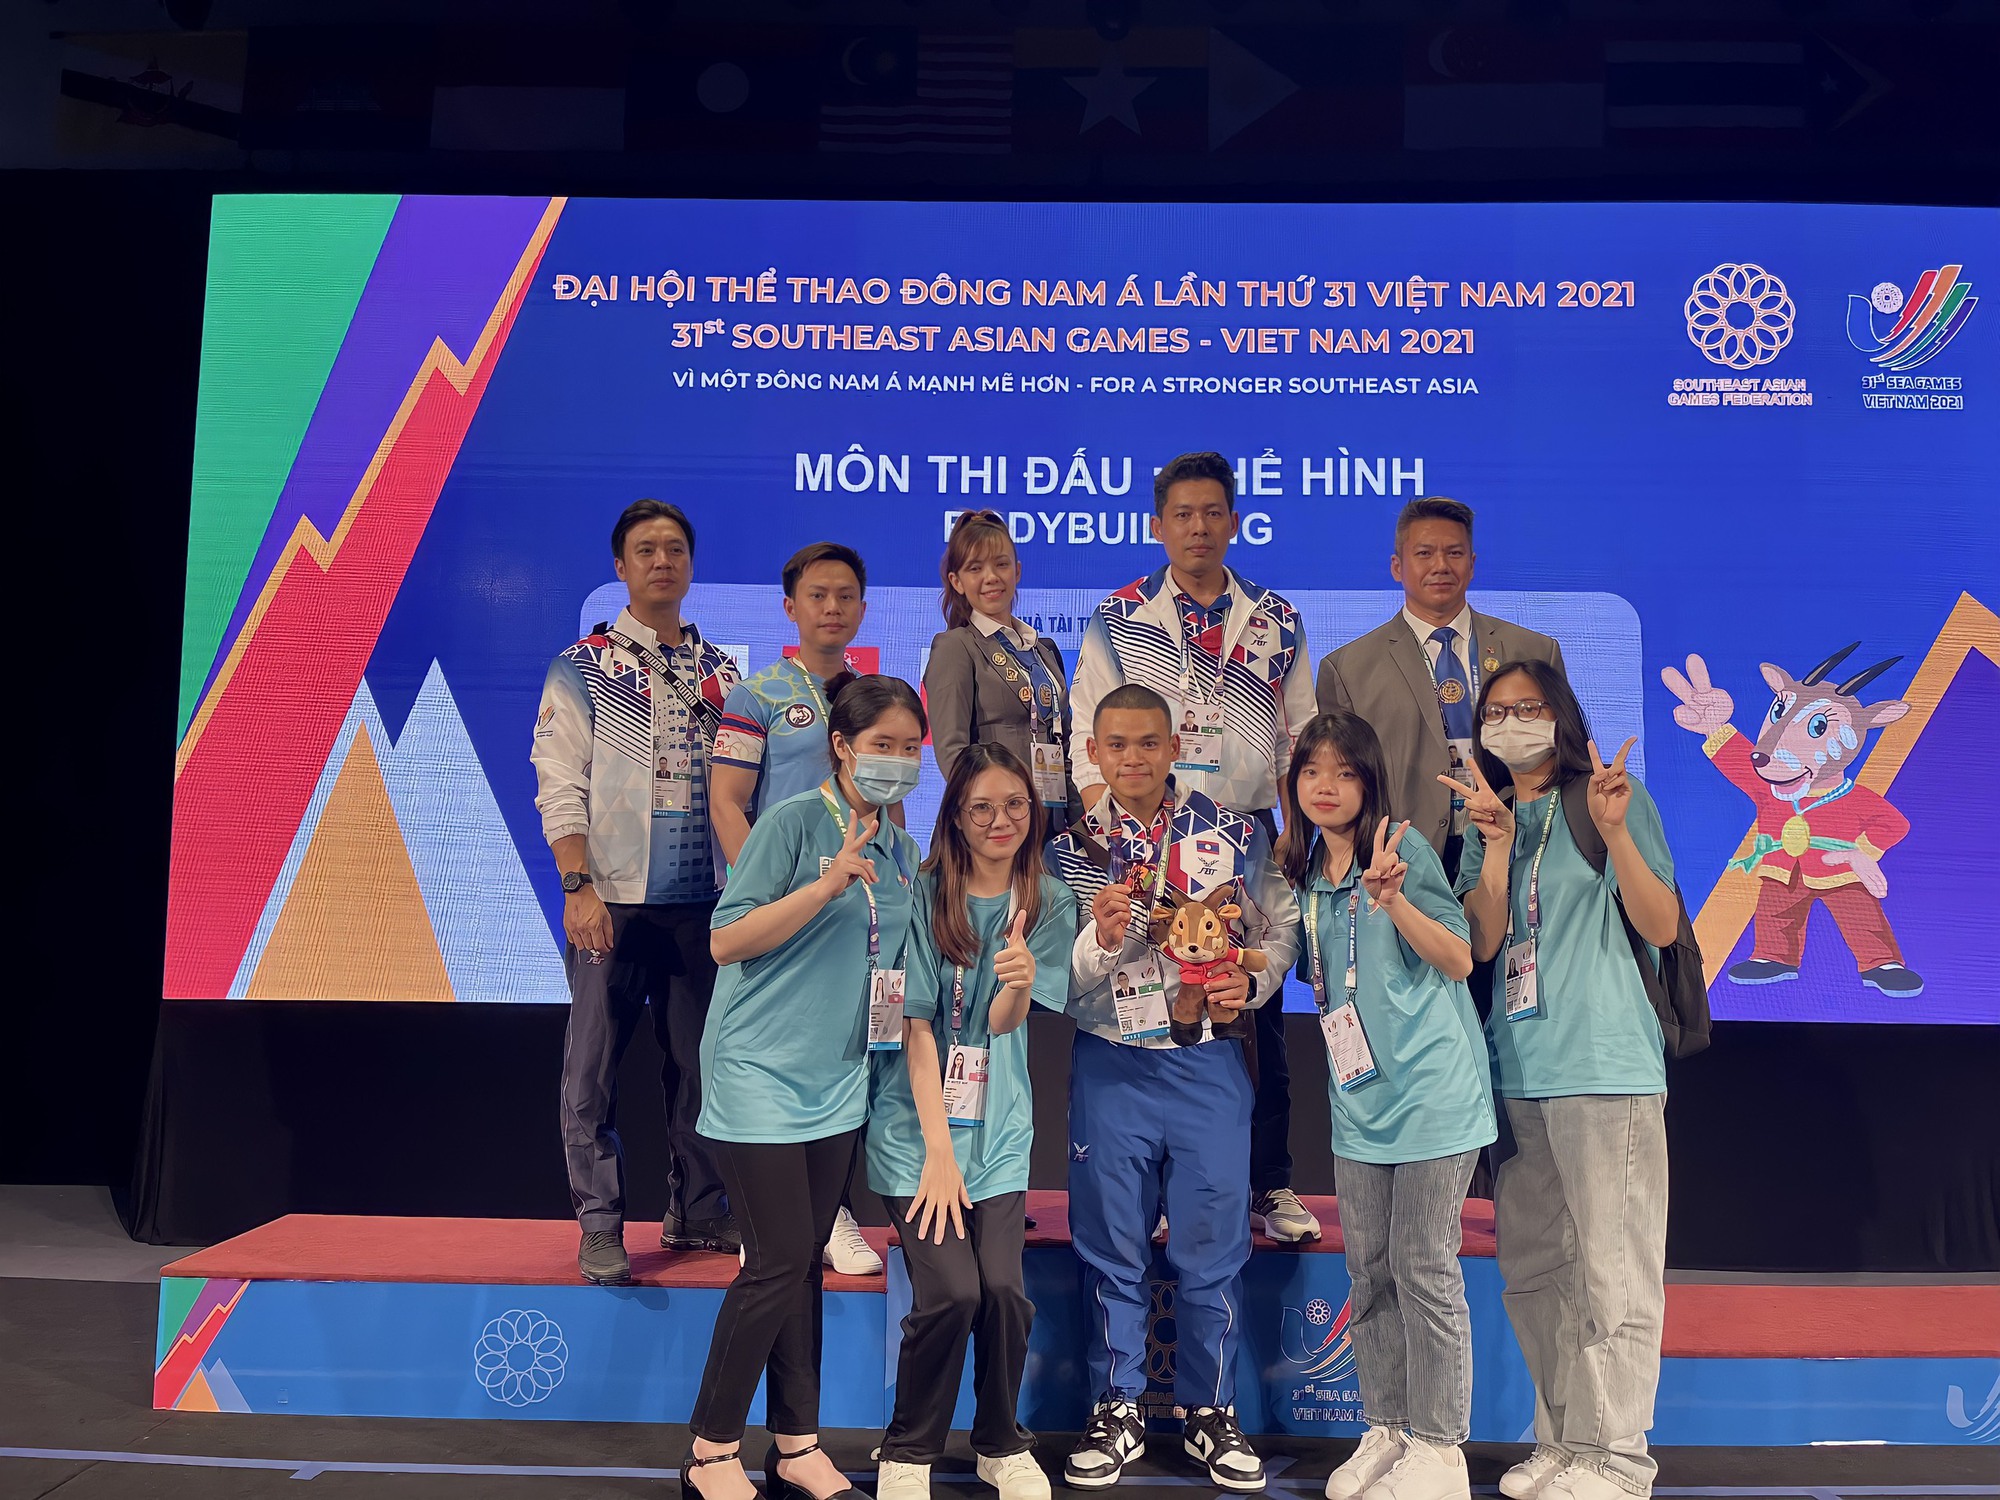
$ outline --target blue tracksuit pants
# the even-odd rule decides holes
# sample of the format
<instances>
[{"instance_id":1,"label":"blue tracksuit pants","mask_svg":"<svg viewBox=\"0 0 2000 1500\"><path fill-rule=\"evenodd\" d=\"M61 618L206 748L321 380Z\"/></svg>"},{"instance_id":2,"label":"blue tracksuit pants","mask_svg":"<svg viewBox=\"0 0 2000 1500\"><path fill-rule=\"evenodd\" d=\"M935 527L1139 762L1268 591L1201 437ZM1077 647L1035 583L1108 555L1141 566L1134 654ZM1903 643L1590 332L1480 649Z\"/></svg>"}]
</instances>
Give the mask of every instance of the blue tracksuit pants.
<instances>
[{"instance_id":1,"label":"blue tracksuit pants","mask_svg":"<svg viewBox=\"0 0 2000 1500\"><path fill-rule=\"evenodd\" d=\"M1136 1400L1147 1387L1147 1334L1152 1233L1162 1201L1171 1225L1166 1257L1177 1273L1175 1399L1183 1407L1231 1405L1241 1324L1240 1273L1249 1256L1249 1143L1253 1093L1239 1042L1223 1041L1167 1050L1117 1044L1079 1029L1074 1042L1069 1104L1069 1216L1074 1247L1086 1268L1086 1292L1098 1325L1088 1356L1095 1390Z\"/></svg>"}]
</instances>

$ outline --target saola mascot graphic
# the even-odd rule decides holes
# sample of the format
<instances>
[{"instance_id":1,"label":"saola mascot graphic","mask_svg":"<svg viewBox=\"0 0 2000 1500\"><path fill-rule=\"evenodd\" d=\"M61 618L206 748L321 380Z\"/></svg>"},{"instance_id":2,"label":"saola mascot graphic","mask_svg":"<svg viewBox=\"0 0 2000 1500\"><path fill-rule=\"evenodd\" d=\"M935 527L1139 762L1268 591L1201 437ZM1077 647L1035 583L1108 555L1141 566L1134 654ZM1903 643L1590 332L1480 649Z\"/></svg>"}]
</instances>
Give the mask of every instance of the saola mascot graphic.
<instances>
[{"instance_id":1,"label":"saola mascot graphic","mask_svg":"<svg viewBox=\"0 0 2000 1500\"><path fill-rule=\"evenodd\" d=\"M1797 679L1772 663L1761 664L1761 674L1775 695L1754 744L1729 721L1734 702L1724 689L1714 686L1701 656L1688 657L1686 674L1665 667L1662 681L1681 700L1673 715L1680 727L1705 736L1704 752L1727 779L1754 800L1757 810L1753 845L1735 865L1759 877L1752 956L1727 969L1727 978L1738 984L1767 984L1798 978L1812 905L1824 904L1854 956L1862 983L1892 997L1920 995L1924 981L1907 966L1881 903L1889 888L1880 860L1909 830L1908 820L1877 793L1856 783L1854 774L1868 733L1904 717L1910 706L1897 698L1863 704L1860 691L1902 658L1890 658L1832 684L1828 680L1857 648L1856 641Z\"/></svg>"}]
</instances>

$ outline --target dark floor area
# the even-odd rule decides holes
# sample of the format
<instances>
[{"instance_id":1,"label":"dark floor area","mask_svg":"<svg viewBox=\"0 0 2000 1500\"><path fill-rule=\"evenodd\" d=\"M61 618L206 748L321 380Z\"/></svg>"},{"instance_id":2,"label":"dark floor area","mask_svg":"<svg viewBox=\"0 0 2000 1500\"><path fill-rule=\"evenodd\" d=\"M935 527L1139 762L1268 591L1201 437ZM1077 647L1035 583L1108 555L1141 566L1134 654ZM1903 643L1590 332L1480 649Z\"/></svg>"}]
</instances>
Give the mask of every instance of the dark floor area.
<instances>
[{"instance_id":1,"label":"dark floor area","mask_svg":"<svg viewBox=\"0 0 2000 1500\"><path fill-rule=\"evenodd\" d=\"M686 1444L685 1428L606 1424L358 1419L159 1413L149 1407L156 1290L150 1285L0 1278L0 1500L124 1500L235 1500L239 1497L298 1496L304 1479L318 1500L517 1497L523 1500L674 1495L673 1467ZM1826 1500L1849 1496L2000 1496L2000 1449L1846 1448L1834 1449L1663 1449L1660 1495L1792 1496ZM1266 1439L1258 1445L1274 1468L1273 1493L1314 1497L1349 1444L1307 1439ZM1134 1498L1211 1492L1169 1442L1159 1442L1118 1492ZM1505 1445L1472 1446L1474 1491L1491 1494L1500 1472L1522 1452ZM990 1496L970 1475L970 1454L962 1449L934 1477L943 1495ZM872 1432L830 1434L829 1448L857 1476L869 1475ZM1040 1457L1053 1469L1066 1451L1066 1435L1044 1434Z\"/></svg>"}]
</instances>

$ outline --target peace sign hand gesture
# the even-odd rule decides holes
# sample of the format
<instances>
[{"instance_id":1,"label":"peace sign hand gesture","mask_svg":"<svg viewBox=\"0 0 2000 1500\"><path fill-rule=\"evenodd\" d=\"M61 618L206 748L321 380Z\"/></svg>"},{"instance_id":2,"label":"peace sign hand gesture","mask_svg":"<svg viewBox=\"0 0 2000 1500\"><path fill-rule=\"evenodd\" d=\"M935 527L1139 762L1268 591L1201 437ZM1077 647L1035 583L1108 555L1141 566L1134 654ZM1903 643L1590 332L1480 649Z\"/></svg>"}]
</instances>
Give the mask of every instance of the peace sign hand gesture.
<instances>
[{"instance_id":1,"label":"peace sign hand gesture","mask_svg":"<svg viewBox=\"0 0 2000 1500\"><path fill-rule=\"evenodd\" d=\"M1478 829L1485 847L1492 851L1496 846L1503 852L1511 850L1515 827L1514 812L1487 783L1476 762L1468 766L1474 784L1470 790L1462 783L1447 775L1439 775L1436 780L1464 798L1468 822Z\"/></svg>"},{"instance_id":2,"label":"peace sign hand gesture","mask_svg":"<svg viewBox=\"0 0 2000 1500\"><path fill-rule=\"evenodd\" d=\"M1383 817L1375 834L1373 859L1361 876L1363 888L1376 906L1387 907L1400 900L1402 887L1409 868L1397 852L1410 824L1407 819L1390 832L1389 818Z\"/></svg>"},{"instance_id":3,"label":"peace sign hand gesture","mask_svg":"<svg viewBox=\"0 0 2000 1500\"><path fill-rule=\"evenodd\" d=\"M1695 733L1710 734L1727 724L1733 711L1733 701L1727 691L1712 684L1705 661L1701 656L1690 654L1686 660L1686 675L1672 667L1664 667L1661 672L1662 681L1681 702L1673 711L1674 720L1683 728Z\"/></svg>"},{"instance_id":4,"label":"peace sign hand gesture","mask_svg":"<svg viewBox=\"0 0 2000 1500\"><path fill-rule=\"evenodd\" d=\"M996 956L994 963L995 974L1002 988L1030 989L1036 976L1037 964L1025 940L1026 912L1018 912L1009 931L1006 944Z\"/></svg>"},{"instance_id":5,"label":"peace sign hand gesture","mask_svg":"<svg viewBox=\"0 0 2000 1500\"><path fill-rule=\"evenodd\" d=\"M828 886L829 900L844 893L857 878L868 884L877 883L877 877L873 861L861 854L861 850L875 834L878 826L878 819L872 815L865 820L857 819L851 822L843 839L841 850L832 860L819 879Z\"/></svg>"},{"instance_id":6,"label":"peace sign hand gesture","mask_svg":"<svg viewBox=\"0 0 2000 1500\"><path fill-rule=\"evenodd\" d=\"M1631 784L1625 768L1627 757L1636 740L1634 735L1625 742L1610 765L1604 764L1594 740L1587 743L1593 769L1588 791L1588 809L1593 822L1601 833L1608 835L1624 826L1631 801Z\"/></svg>"}]
</instances>

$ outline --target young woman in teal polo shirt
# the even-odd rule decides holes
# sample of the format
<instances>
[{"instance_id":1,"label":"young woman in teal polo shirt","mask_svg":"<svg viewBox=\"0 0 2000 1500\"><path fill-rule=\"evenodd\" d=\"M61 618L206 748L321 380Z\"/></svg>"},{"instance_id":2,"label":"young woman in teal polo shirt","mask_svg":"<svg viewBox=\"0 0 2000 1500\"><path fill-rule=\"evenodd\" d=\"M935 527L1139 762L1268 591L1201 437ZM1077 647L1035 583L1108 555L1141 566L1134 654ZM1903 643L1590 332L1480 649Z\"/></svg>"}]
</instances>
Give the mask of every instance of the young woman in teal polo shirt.
<instances>
[{"instance_id":1,"label":"young woman in teal polo shirt","mask_svg":"<svg viewBox=\"0 0 2000 1500\"><path fill-rule=\"evenodd\" d=\"M755 1500L737 1452L757 1382L767 1375L767 1425L775 1440L764 1464L769 1500L823 1500L856 1493L817 1445L822 1249L831 1230L866 1115L870 1046L900 1046L903 956L912 920L918 847L881 812L907 795L916 783L926 723L916 691L899 679L865 675L842 688L829 712L831 773L823 784L766 808L750 832L712 918L711 945L720 970L701 1045L703 1096L698 1132L717 1145L718 1163L744 1238L744 1265L722 1300L691 1422L694 1446L683 1468L683 1486L702 1500Z\"/></svg>"},{"instance_id":2,"label":"young woman in teal polo shirt","mask_svg":"<svg viewBox=\"0 0 2000 1500\"><path fill-rule=\"evenodd\" d=\"M1351 1329L1368 1430L1355 1454L1330 1476L1325 1493L1334 1500L1373 1494L1444 1497L1470 1494L1461 1445L1470 1433L1471 1327L1459 1262L1461 1207L1480 1148L1496 1138L1485 1045L1464 981L1472 966L1466 918L1428 841L1393 822L1380 743L1369 723L1350 713L1331 712L1312 718L1298 737L1283 788L1284 826L1276 857L1298 892L1306 941L1301 947L1329 1053L1332 1146L1352 1297Z\"/></svg>"},{"instance_id":3,"label":"young woman in teal polo shirt","mask_svg":"<svg viewBox=\"0 0 2000 1500\"><path fill-rule=\"evenodd\" d=\"M1673 868L1657 806L1624 766L1630 740L1608 766L1599 755L1576 699L1561 670L1540 661L1503 665L1482 684L1475 727L1476 786L1466 794L1468 820L1481 837L1468 838L1458 879L1477 956L1498 959L1488 1023L1498 1084L1517 1149L1499 1168L1495 1187L1498 1252L1507 1308L1536 1389L1535 1451L1500 1481L1503 1495L1551 1500L1616 1500L1650 1491L1656 1467L1646 1448L1659 1372L1667 1195L1664 1042L1625 930L1625 919L1648 945L1671 944L1679 927ZM1581 853L1570 831L1570 804L1580 800L1608 855L1601 873Z\"/></svg>"},{"instance_id":4,"label":"young woman in teal polo shirt","mask_svg":"<svg viewBox=\"0 0 2000 1500\"><path fill-rule=\"evenodd\" d=\"M960 751L946 785L928 860L919 876L910 945L904 1056L881 1054L874 1060L866 1151L870 1182L896 1215L912 1288L912 1309L904 1320L894 1411L882 1445L877 1500L928 1500L930 1465L943 1454L970 1334L977 1327L975 1420L971 1435L978 1475L1008 1500L1048 1500L1050 1488L1015 1417L1033 1316L1022 1275L1024 1210L1033 1132L1026 1022L1031 1003L1064 1009L1078 917L1069 887L1042 871L1044 816L1027 764L999 743L974 743Z\"/></svg>"}]
</instances>

